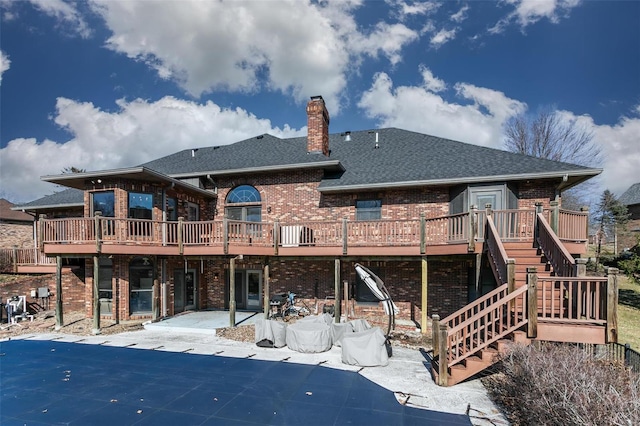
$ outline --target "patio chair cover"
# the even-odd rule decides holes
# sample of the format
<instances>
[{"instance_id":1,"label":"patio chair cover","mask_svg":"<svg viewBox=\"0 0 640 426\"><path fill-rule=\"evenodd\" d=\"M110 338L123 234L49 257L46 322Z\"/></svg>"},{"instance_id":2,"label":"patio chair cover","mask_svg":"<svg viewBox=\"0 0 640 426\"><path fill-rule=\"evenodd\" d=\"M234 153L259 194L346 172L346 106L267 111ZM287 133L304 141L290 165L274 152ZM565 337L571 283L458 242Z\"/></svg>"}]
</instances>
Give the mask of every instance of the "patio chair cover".
<instances>
[{"instance_id":1,"label":"patio chair cover","mask_svg":"<svg viewBox=\"0 0 640 426\"><path fill-rule=\"evenodd\" d=\"M352 325L354 332L359 332L367 330L372 328L370 324L364 319L358 319L354 320L348 322Z\"/></svg>"},{"instance_id":2,"label":"patio chair cover","mask_svg":"<svg viewBox=\"0 0 640 426\"><path fill-rule=\"evenodd\" d=\"M320 322L304 321L299 321L287 328L286 339L286 343L289 348L295 351L306 353L311 353L324 352L330 350L332 346L331 334L330 327L325 324Z\"/></svg>"},{"instance_id":3,"label":"patio chair cover","mask_svg":"<svg viewBox=\"0 0 640 426\"><path fill-rule=\"evenodd\" d=\"M333 322L333 318L330 314L324 313L325 314L317 315L310 315L305 317L298 320L298 322L303 321L322 323L330 326Z\"/></svg>"},{"instance_id":4,"label":"patio chair cover","mask_svg":"<svg viewBox=\"0 0 640 426\"><path fill-rule=\"evenodd\" d=\"M342 338L342 362L346 364L365 367L378 366L384 366L388 365L388 355L385 343L386 339L382 330L378 326L368 330L346 334Z\"/></svg>"},{"instance_id":5,"label":"patio chair cover","mask_svg":"<svg viewBox=\"0 0 640 426\"><path fill-rule=\"evenodd\" d=\"M286 324L276 321L262 319L258 319L255 324L255 342L258 346L265 347L272 347L279 348L285 346L286 342Z\"/></svg>"},{"instance_id":6,"label":"patio chair cover","mask_svg":"<svg viewBox=\"0 0 640 426\"><path fill-rule=\"evenodd\" d=\"M340 342L345 334L350 334L354 332L353 325L349 322L345 323L331 323L331 329L333 345L340 347L342 343Z\"/></svg>"}]
</instances>

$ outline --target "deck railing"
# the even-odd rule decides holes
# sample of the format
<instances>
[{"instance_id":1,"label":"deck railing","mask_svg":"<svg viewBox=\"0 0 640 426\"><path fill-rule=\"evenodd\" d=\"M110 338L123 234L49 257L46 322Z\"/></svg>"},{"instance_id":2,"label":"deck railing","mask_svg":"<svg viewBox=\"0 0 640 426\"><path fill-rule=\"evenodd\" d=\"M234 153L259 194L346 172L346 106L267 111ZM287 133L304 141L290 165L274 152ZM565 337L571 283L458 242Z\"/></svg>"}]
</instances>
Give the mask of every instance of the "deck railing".
<instances>
[{"instance_id":1,"label":"deck railing","mask_svg":"<svg viewBox=\"0 0 640 426\"><path fill-rule=\"evenodd\" d=\"M6 272L15 271L16 267L21 266L30 265L47 266L56 264L56 259L48 257L38 250L34 248L15 248L11 249L0 249L0 269Z\"/></svg>"},{"instance_id":2,"label":"deck railing","mask_svg":"<svg viewBox=\"0 0 640 426\"><path fill-rule=\"evenodd\" d=\"M542 214L538 214L538 243L548 259L557 275L562 276L575 276L575 260L565 247L560 241L558 237L553 231Z\"/></svg>"},{"instance_id":3,"label":"deck railing","mask_svg":"<svg viewBox=\"0 0 640 426\"><path fill-rule=\"evenodd\" d=\"M607 318L606 306L608 277L547 277L537 276L538 318L549 322L585 322L605 325Z\"/></svg>"},{"instance_id":4,"label":"deck railing","mask_svg":"<svg viewBox=\"0 0 640 426\"><path fill-rule=\"evenodd\" d=\"M488 259L496 276L496 281L500 284L509 283L508 270L508 256L502 242L498 232L494 224L492 216L488 216L487 219L486 233L487 233L485 241L489 254Z\"/></svg>"},{"instance_id":5,"label":"deck railing","mask_svg":"<svg viewBox=\"0 0 640 426\"><path fill-rule=\"evenodd\" d=\"M469 243L469 250L473 251L474 241L485 241L487 211L472 210L471 212L440 217L399 220L353 221L348 219L324 221L264 222L259 223L227 220L199 221L161 221L105 217L50 219L41 219L39 225L39 244L136 244L164 246L219 246L238 245L242 246L279 247L341 247L346 250L350 247L419 247L422 255L426 246ZM507 210L491 212L497 235L504 240L528 240L533 238L535 212L531 210ZM577 236L578 228L582 229L584 214L565 214L562 221L563 225L572 229L565 235Z\"/></svg>"},{"instance_id":6,"label":"deck railing","mask_svg":"<svg viewBox=\"0 0 640 426\"><path fill-rule=\"evenodd\" d=\"M586 241L587 237L588 217L588 212L579 212L564 210L560 209L558 217L558 236L560 240L571 241L577 241L581 242Z\"/></svg>"}]
</instances>

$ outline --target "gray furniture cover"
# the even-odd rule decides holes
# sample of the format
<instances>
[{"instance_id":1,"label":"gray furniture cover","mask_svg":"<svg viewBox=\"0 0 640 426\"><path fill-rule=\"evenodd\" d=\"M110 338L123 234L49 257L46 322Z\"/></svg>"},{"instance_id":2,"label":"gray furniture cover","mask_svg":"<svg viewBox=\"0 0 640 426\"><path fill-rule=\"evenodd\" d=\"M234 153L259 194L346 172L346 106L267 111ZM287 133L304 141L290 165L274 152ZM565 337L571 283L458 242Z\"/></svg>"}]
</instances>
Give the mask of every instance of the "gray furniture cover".
<instances>
[{"instance_id":1,"label":"gray furniture cover","mask_svg":"<svg viewBox=\"0 0 640 426\"><path fill-rule=\"evenodd\" d=\"M342 343L341 344L342 337L346 334L350 334L354 332L353 326L350 322L345 323L331 323L331 329L333 345L340 347Z\"/></svg>"},{"instance_id":2,"label":"gray furniture cover","mask_svg":"<svg viewBox=\"0 0 640 426\"><path fill-rule=\"evenodd\" d=\"M352 325L354 331L357 332L364 331L372 328L370 324L364 319L356 319L348 322Z\"/></svg>"},{"instance_id":3,"label":"gray furniture cover","mask_svg":"<svg viewBox=\"0 0 640 426\"><path fill-rule=\"evenodd\" d=\"M342 338L342 362L346 364L366 367L377 366L384 366L388 365L388 355L385 344L386 339L382 330L378 326L364 331L345 334Z\"/></svg>"},{"instance_id":4,"label":"gray furniture cover","mask_svg":"<svg viewBox=\"0 0 640 426\"><path fill-rule=\"evenodd\" d=\"M313 315L307 316L298 320L298 322L303 321L316 322L320 323L324 323L330 326L333 322L333 318L330 314L324 313L320 315Z\"/></svg>"},{"instance_id":5,"label":"gray furniture cover","mask_svg":"<svg viewBox=\"0 0 640 426\"><path fill-rule=\"evenodd\" d=\"M263 319L258 319L255 324L255 342L258 346L265 347L274 347L279 348L285 346L286 342L286 332L287 326L283 323L275 321Z\"/></svg>"},{"instance_id":6,"label":"gray furniture cover","mask_svg":"<svg viewBox=\"0 0 640 426\"><path fill-rule=\"evenodd\" d=\"M330 327L323 322L307 321L298 321L287 328L286 339L286 343L289 348L296 351L306 353L311 353L324 352L330 350L332 346L331 334Z\"/></svg>"}]
</instances>

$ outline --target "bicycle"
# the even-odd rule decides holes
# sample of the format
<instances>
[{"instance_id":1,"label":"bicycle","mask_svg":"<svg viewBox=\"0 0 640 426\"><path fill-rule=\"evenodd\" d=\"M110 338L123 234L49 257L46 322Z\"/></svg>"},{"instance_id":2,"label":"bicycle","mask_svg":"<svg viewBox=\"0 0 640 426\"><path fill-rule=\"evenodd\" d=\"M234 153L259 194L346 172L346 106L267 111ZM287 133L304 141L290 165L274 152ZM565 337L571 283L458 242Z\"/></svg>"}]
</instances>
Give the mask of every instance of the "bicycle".
<instances>
[{"instance_id":1,"label":"bicycle","mask_svg":"<svg viewBox=\"0 0 640 426\"><path fill-rule=\"evenodd\" d=\"M280 294L270 299L271 313L268 319L276 319L279 317L288 322L290 318L294 316L299 317L303 317L310 314L310 310L304 301L296 298L295 299L296 293L290 292ZM297 305L298 302L302 303L302 307Z\"/></svg>"}]
</instances>

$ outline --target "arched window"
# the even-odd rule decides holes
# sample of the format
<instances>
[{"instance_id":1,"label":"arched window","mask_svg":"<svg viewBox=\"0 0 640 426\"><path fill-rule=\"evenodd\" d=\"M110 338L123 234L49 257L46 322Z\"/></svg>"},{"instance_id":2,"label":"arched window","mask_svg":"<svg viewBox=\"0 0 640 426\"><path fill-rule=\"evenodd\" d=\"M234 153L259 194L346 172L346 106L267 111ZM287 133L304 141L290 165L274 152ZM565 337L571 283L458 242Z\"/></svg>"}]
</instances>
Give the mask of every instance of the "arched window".
<instances>
[{"instance_id":1,"label":"arched window","mask_svg":"<svg viewBox=\"0 0 640 426\"><path fill-rule=\"evenodd\" d=\"M225 212L228 219L253 222L261 222L261 213L262 207L260 194L258 190L252 186L248 185L240 185L229 192L226 202Z\"/></svg>"},{"instance_id":2,"label":"arched window","mask_svg":"<svg viewBox=\"0 0 640 426\"><path fill-rule=\"evenodd\" d=\"M130 263L129 268L130 302L130 310L131 314L148 313L152 311L153 280L154 278L154 265L148 257L134 258Z\"/></svg>"}]
</instances>

